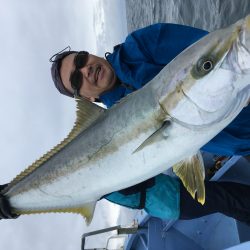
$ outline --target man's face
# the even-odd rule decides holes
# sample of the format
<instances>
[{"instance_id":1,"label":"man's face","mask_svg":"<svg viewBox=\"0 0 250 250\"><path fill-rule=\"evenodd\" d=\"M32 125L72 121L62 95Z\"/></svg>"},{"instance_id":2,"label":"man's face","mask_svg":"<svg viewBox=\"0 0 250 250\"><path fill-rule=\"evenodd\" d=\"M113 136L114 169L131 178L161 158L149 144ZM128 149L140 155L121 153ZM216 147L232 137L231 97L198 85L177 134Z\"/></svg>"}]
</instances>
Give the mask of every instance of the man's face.
<instances>
[{"instance_id":1,"label":"man's face","mask_svg":"<svg viewBox=\"0 0 250 250\"><path fill-rule=\"evenodd\" d=\"M89 54L87 61L84 67L83 67L78 70L82 73L83 78L81 87L79 93L80 95L89 99L92 101L100 96L104 92L112 88L116 81L116 76L113 69L109 63L105 59ZM72 53L63 59L60 71L61 78L65 87L73 94L73 90L71 86L70 77L71 73L74 72L75 68L74 59L77 53Z\"/></svg>"}]
</instances>

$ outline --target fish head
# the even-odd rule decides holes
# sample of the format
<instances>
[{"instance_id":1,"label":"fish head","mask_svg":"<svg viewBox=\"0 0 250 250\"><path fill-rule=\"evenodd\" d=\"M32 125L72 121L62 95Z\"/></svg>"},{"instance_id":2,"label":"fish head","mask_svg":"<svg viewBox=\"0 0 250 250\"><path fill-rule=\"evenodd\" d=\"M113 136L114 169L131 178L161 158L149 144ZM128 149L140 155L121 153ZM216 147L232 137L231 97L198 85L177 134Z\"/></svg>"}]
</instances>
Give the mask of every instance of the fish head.
<instances>
[{"instance_id":1,"label":"fish head","mask_svg":"<svg viewBox=\"0 0 250 250\"><path fill-rule=\"evenodd\" d=\"M196 126L206 126L227 120L232 120L242 109L247 104L250 94L250 15L245 18L232 25L227 28L212 32L178 55L166 69L168 77L168 81L160 91L160 105L171 117L183 123Z\"/></svg>"}]
</instances>

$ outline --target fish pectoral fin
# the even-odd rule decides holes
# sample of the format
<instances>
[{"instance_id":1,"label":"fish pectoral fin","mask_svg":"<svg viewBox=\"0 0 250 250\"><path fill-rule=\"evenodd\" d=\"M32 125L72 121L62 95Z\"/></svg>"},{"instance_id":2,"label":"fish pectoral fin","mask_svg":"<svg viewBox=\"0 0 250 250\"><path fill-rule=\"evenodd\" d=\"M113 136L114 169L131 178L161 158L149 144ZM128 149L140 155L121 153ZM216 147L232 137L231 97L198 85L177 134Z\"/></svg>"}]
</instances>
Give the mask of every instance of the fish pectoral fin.
<instances>
[{"instance_id":1,"label":"fish pectoral fin","mask_svg":"<svg viewBox=\"0 0 250 250\"><path fill-rule=\"evenodd\" d=\"M199 202L203 205L205 202L205 186L204 184L205 172L203 160L200 152L197 153L197 154L187 159L180 162L173 166L173 170L175 173L181 180L184 186L194 199L195 199L195 194L198 201Z\"/></svg>"},{"instance_id":2,"label":"fish pectoral fin","mask_svg":"<svg viewBox=\"0 0 250 250\"><path fill-rule=\"evenodd\" d=\"M144 141L143 142L137 149L133 151L133 154L141 150L147 146L148 146L158 141L167 139L168 135L166 131L166 130L171 124L170 120L168 120L164 122L161 127L157 130Z\"/></svg>"}]
</instances>

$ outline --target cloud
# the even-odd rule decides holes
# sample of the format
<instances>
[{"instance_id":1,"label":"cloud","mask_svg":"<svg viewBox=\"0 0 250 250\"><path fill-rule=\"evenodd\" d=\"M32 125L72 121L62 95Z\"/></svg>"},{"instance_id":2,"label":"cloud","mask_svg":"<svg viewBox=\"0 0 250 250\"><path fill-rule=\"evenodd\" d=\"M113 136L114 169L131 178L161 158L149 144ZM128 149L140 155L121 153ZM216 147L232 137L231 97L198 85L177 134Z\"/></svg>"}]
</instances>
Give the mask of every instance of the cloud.
<instances>
[{"instance_id":1,"label":"cloud","mask_svg":"<svg viewBox=\"0 0 250 250\"><path fill-rule=\"evenodd\" d=\"M127 34L127 23L123 21L127 18L126 17L125 2L120 0L93 0L94 6L94 11L93 20L95 35L97 39L97 53L100 55L104 55L105 52L108 51L112 52L115 45L123 42Z\"/></svg>"}]
</instances>

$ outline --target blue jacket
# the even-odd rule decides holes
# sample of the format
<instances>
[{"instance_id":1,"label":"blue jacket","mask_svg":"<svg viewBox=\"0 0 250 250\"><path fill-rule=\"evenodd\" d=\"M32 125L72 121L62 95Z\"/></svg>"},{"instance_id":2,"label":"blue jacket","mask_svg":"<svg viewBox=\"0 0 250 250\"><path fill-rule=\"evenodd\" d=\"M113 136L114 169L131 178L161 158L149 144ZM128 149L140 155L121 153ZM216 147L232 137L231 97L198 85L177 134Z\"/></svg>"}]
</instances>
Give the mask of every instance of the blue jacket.
<instances>
[{"instance_id":1,"label":"blue jacket","mask_svg":"<svg viewBox=\"0 0 250 250\"><path fill-rule=\"evenodd\" d=\"M117 76L122 83L114 89L100 96L100 100L109 107L131 92L140 88L158 74L161 69L187 47L208 33L208 32L198 29L181 25L171 24L155 24L136 31L132 33L126 38L125 42L114 48L114 52L108 55L107 59L114 69ZM232 123L201 149L220 155L233 155L238 154L243 155L250 154L250 107L246 107ZM179 181L168 176L161 175L156 177L156 184L152 187L147 189L146 195L145 210L150 214L162 218L178 218L179 214ZM105 198L118 204L134 208L138 207L140 194L124 195L118 192L115 192L105 197Z\"/></svg>"}]
</instances>

